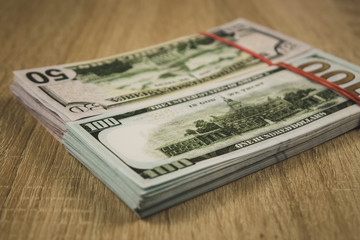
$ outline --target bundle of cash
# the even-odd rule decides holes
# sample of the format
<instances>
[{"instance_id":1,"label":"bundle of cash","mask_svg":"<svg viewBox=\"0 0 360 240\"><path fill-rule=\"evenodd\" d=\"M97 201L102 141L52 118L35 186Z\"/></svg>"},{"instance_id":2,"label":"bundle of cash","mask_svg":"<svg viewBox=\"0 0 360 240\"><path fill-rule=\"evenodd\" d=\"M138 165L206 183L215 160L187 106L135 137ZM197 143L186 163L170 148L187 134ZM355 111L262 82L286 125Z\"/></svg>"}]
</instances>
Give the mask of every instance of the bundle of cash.
<instances>
[{"instance_id":1,"label":"bundle of cash","mask_svg":"<svg viewBox=\"0 0 360 240\"><path fill-rule=\"evenodd\" d=\"M276 66L268 66L252 55L203 35L194 35L141 50L103 59L73 64L16 71L14 83L11 88L15 95L46 128L64 143L66 149L117 195L141 217L147 216L276 163L331 139L360 125L360 107L332 90L289 70ZM258 53L276 63L281 61L304 70L336 84L356 95L360 94L360 68L352 64L283 35L244 20L237 20L208 31Z\"/></svg>"},{"instance_id":2,"label":"bundle of cash","mask_svg":"<svg viewBox=\"0 0 360 240\"><path fill-rule=\"evenodd\" d=\"M59 141L66 130L65 123L126 107L129 109L136 108L137 103L151 100L153 102L174 93L185 92L210 84L244 74L251 71L262 68L267 65L252 56L244 52L205 36L198 34L181 38L143 49L110 57L83 62L16 71L14 73L14 81L11 87L12 91L25 106ZM282 61L304 52L311 47L300 42L255 24L242 20L238 20L210 30L210 32L227 37L233 41L265 56L274 61Z\"/></svg>"}]
</instances>

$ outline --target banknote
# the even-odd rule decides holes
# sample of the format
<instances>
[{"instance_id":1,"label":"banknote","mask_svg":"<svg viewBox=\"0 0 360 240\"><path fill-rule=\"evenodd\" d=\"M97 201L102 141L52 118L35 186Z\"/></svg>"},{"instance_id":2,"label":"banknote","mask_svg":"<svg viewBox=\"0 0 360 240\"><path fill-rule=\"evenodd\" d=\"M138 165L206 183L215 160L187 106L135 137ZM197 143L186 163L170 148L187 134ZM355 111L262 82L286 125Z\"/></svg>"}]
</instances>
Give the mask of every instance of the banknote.
<instances>
[{"instance_id":1,"label":"banknote","mask_svg":"<svg viewBox=\"0 0 360 240\"><path fill-rule=\"evenodd\" d=\"M276 67L267 68L236 78L214 84L192 94L153 105L149 105L126 112L121 110L95 117L67 124L69 131L100 154L106 152L122 166L121 171L130 171L138 177L134 180L146 185L156 184L215 165L235 159L247 160L261 153L264 158L284 150L304 143L311 134L327 134L321 131L331 125L337 124L344 119L359 115L359 107L352 102L329 89L288 70ZM339 84L345 88L352 89L359 95L360 72L359 67L317 50L313 50L290 62L295 65Z\"/></svg>"},{"instance_id":2,"label":"banknote","mask_svg":"<svg viewBox=\"0 0 360 240\"><path fill-rule=\"evenodd\" d=\"M195 89L218 81L222 81L264 67L265 64L245 52L200 34L195 34L136 51L100 59L83 62L15 71L15 92L25 92L41 102L46 102L47 107L67 122L103 113L128 103L170 95L174 93ZM309 46L276 32L255 24L240 19L210 30L211 32L250 49L276 62L295 56L308 50Z\"/></svg>"},{"instance_id":3,"label":"banknote","mask_svg":"<svg viewBox=\"0 0 360 240\"><path fill-rule=\"evenodd\" d=\"M335 58L329 54L326 53L319 50L313 50L303 54L299 57L288 60L288 62L292 65L314 74L335 84L346 90L350 93L359 96L360 94L360 81L358 73L360 67L341 59Z\"/></svg>"},{"instance_id":4,"label":"banknote","mask_svg":"<svg viewBox=\"0 0 360 240\"><path fill-rule=\"evenodd\" d=\"M299 69L312 73L345 89L351 94L360 96L360 71L359 67L274 31L242 19L237 19L203 33L183 37L138 50L95 60L14 71L14 83L10 87L14 94L36 119L48 129L56 138L64 143L65 148L140 216L146 216L295 155L335 137L360 125L360 107L344 96L307 78ZM238 44L239 48L226 44L226 40ZM216 36L223 38L225 42L216 40ZM261 60L256 58L257 54L266 58Z\"/></svg>"}]
</instances>

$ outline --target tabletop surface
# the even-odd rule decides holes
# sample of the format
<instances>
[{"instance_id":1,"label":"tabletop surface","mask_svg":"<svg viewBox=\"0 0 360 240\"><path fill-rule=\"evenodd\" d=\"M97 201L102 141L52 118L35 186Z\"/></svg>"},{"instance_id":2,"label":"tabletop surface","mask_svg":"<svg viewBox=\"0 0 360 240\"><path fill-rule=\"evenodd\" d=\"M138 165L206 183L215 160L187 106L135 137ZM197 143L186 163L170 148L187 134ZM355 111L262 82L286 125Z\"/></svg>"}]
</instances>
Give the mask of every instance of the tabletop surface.
<instances>
[{"instance_id":1,"label":"tabletop surface","mask_svg":"<svg viewBox=\"0 0 360 240\"><path fill-rule=\"evenodd\" d=\"M72 156L15 99L9 89L13 76L13 70L61 64L108 56L148 46L208 29L241 17L271 28L356 64L360 66L360 1L356 0L273 0L263 1L215 0L190 0L172 1L160 0L144 1L46 0L0 0L0 214L0 239L218 239L360 239L360 132L358 128L296 156L154 215L145 219L140 219L117 197Z\"/></svg>"}]
</instances>

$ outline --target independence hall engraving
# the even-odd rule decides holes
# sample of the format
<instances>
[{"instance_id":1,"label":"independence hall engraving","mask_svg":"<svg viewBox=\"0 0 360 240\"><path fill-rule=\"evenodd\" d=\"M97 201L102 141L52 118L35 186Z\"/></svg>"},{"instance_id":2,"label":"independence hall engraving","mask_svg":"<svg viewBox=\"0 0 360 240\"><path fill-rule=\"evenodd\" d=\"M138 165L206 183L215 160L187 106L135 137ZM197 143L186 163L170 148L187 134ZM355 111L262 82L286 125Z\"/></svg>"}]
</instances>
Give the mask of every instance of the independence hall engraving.
<instances>
[{"instance_id":1,"label":"independence hall engraving","mask_svg":"<svg viewBox=\"0 0 360 240\"><path fill-rule=\"evenodd\" d=\"M194 123L196 129L187 129L182 140L162 146L157 149L169 157L174 156L215 143L246 132L272 124L287 118L299 112L307 109L311 109L322 104L331 104L328 101L338 96L335 93L328 89L320 91L315 91L315 88L286 93L283 98L279 97L275 98L268 98L266 102L254 105L244 105L240 102L235 101L223 98L231 110L222 116L211 116L211 121L197 120Z\"/></svg>"}]
</instances>

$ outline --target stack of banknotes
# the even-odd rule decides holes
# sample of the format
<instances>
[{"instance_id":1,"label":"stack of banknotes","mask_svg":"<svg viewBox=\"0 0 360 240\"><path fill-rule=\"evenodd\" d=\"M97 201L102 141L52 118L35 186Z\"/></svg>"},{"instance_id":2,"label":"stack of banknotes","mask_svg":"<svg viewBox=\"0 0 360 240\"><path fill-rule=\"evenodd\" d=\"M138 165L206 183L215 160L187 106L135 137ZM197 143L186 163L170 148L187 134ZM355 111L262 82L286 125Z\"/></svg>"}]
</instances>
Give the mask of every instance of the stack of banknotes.
<instances>
[{"instance_id":1,"label":"stack of banknotes","mask_svg":"<svg viewBox=\"0 0 360 240\"><path fill-rule=\"evenodd\" d=\"M247 52L202 34L196 34L132 52L84 62L15 71L11 90L28 111L65 145L67 150L105 184L141 217L147 216L290 157L344 133L360 125L360 107L350 100L334 91L315 82L302 75L278 66L270 66ZM360 67L328 54L287 36L242 19L239 19L207 31L265 57L273 63L283 62L304 70L336 84L352 94L360 95Z\"/></svg>"}]
</instances>

